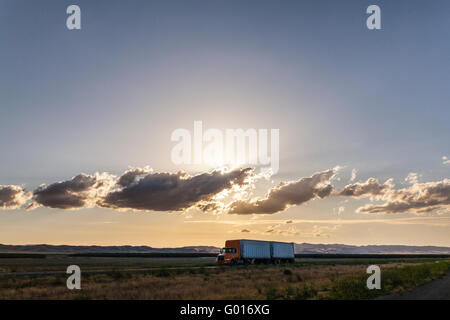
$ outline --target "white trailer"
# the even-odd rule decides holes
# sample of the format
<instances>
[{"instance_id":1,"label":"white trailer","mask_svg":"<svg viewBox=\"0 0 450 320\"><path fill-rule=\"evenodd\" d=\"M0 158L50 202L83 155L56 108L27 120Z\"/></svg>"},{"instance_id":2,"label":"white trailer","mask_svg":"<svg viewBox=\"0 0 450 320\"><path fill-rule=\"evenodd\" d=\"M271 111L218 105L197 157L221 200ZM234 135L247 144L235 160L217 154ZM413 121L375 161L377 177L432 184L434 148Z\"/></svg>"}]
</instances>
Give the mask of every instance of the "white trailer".
<instances>
[{"instance_id":1,"label":"white trailer","mask_svg":"<svg viewBox=\"0 0 450 320\"><path fill-rule=\"evenodd\" d=\"M294 247L293 243L273 242L271 242L272 253L271 256L274 259L293 259L295 258L294 251Z\"/></svg>"},{"instance_id":2,"label":"white trailer","mask_svg":"<svg viewBox=\"0 0 450 320\"><path fill-rule=\"evenodd\" d=\"M265 241L247 240L240 240L241 252L241 259L271 259L271 247L270 242Z\"/></svg>"}]
</instances>

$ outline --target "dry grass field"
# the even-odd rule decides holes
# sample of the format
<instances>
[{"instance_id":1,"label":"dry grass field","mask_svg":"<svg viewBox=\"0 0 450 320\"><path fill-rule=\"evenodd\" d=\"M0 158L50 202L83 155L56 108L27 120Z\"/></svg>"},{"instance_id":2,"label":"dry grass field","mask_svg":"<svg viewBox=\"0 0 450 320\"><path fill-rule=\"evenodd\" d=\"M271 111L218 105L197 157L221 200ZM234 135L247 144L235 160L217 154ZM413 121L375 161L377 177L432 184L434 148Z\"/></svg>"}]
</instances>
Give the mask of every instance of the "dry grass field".
<instances>
[{"instance_id":1,"label":"dry grass field","mask_svg":"<svg viewBox=\"0 0 450 320\"><path fill-rule=\"evenodd\" d=\"M59 274L13 275L9 273L0 275L0 299L366 299L411 288L439 277L450 271L450 259L411 259L395 260L383 259L361 260L348 259L334 260L301 260L292 265L265 266L261 265L210 268L213 261L210 257L200 258L105 258L67 257L54 255L45 259L0 259L0 271L7 272L63 271L68 264L79 264L82 270L81 290L67 290L66 285L67 274ZM382 271L382 290L366 290L366 267L371 264L379 264ZM124 270L131 267L136 268L154 268L143 272L133 272ZM85 270L97 270L102 272L94 273L82 272ZM174 266L181 266L177 270Z\"/></svg>"},{"instance_id":2,"label":"dry grass field","mask_svg":"<svg viewBox=\"0 0 450 320\"><path fill-rule=\"evenodd\" d=\"M0 259L0 272L18 272L59 271L64 270L69 265L76 265L80 266L82 270L94 270L98 269L119 270L125 268L147 268L181 266L200 266L215 265L215 257L177 257L173 258L163 257L150 258L138 257L76 257L59 254L48 254L45 259L28 259L24 258L6 259Z\"/></svg>"}]
</instances>

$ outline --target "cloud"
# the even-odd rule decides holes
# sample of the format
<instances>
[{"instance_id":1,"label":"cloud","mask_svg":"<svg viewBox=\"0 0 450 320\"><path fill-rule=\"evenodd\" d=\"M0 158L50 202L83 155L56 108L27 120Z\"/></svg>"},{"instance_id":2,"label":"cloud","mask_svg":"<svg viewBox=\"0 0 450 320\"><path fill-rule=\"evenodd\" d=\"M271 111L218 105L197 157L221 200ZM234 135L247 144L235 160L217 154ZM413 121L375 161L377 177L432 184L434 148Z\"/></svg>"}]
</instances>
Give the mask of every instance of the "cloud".
<instances>
[{"instance_id":1,"label":"cloud","mask_svg":"<svg viewBox=\"0 0 450 320\"><path fill-rule=\"evenodd\" d=\"M445 212L450 212L450 179L445 179L441 181L422 183L416 182L418 181L412 178L413 185L407 188L395 190L390 190L383 195L382 199L386 202L381 205L375 205L371 204L358 208L356 212L365 213L403 213L422 214L434 211Z\"/></svg>"},{"instance_id":2,"label":"cloud","mask_svg":"<svg viewBox=\"0 0 450 320\"><path fill-rule=\"evenodd\" d=\"M357 169L352 169L351 175L350 182L354 181L356 179Z\"/></svg>"},{"instance_id":3,"label":"cloud","mask_svg":"<svg viewBox=\"0 0 450 320\"><path fill-rule=\"evenodd\" d=\"M120 177L117 182L117 185L124 187L125 187L131 184L139 177L147 174L153 171L147 166L143 168L133 168L126 171Z\"/></svg>"},{"instance_id":4,"label":"cloud","mask_svg":"<svg viewBox=\"0 0 450 320\"><path fill-rule=\"evenodd\" d=\"M308 225L312 224L323 225L341 225L374 224L403 225L423 225L445 227L450 227L450 216L441 215L443 216L435 216L431 217L423 216L395 217L391 216L387 218L381 218L377 215L376 218L370 219L365 218L359 219L298 219L290 220L293 224ZM223 220L203 220L196 220L184 221L185 223L206 224L221 224L229 226L250 226L254 228L258 226L270 225L271 227L275 224L281 225L282 224L286 225L286 221L281 219L271 219L239 221Z\"/></svg>"},{"instance_id":5,"label":"cloud","mask_svg":"<svg viewBox=\"0 0 450 320\"><path fill-rule=\"evenodd\" d=\"M102 206L117 209L129 209L145 211L178 211L186 209L196 205L207 209L207 202L212 201L217 194L225 190L228 190L236 186L244 186L253 173L252 169L249 168L245 169L236 169L228 172L216 171L209 173L205 173L194 176L190 176L183 172L173 173L145 173L139 170L129 171L119 178L117 185L104 197L100 204Z\"/></svg>"},{"instance_id":6,"label":"cloud","mask_svg":"<svg viewBox=\"0 0 450 320\"><path fill-rule=\"evenodd\" d=\"M90 175L81 173L68 180L40 186L32 192L27 192L20 186L0 186L0 209L17 209L24 206L32 199L27 209L32 209L41 206L66 210L99 207L104 207L119 210L158 211L179 211L195 208L207 213L256 214L272 214L284 211L290 207L303 204L311 200L332 196L357 198L370 197L371 203L357 209L358 213L405 213L420 214L432 212L442 213L450 212L450 179L435 182L419 183L417 173L410 173L405 180L410 185L402 189L395 189L391 178L380 184L376 178L370 178L364 182L358 182L346 185L342 190L336 191L331 182L340 168L329 169L295 181L282 182L275 187L269 189L265 197L251 199L248 195L249 190L254 189L256 181L260 178L251 168L238 168L230 171L220 170L193 175L182 172L172 173L168 172L156 173L148 167L143 168L131 168L118 177L108 173L97 173ZM344 211L344 207L336 208L338 215ZM375 200L385 202L376 204Z\"/></svg>"},{"instance_id":7,"label":"cloud","mask_svg":"<svg viewBox=\"0 0 450 320\"><path fill-rule=\"evenodd\" d=\"M392 179L387 180L384 184L380 184L377 179L373 178L369 178L366 182L361 183L359 182L352 184L347 185L337 194L340 196L348 196L357 198L361 197L374 196L381 196L393 187Z\"/></svg>"},{"instance_id":8,"label":"cloud","mask_svg":"<svg viewBox=\"0 0 450 320\"><path fill-rule=\"evenodd\" d=\"M342 227L339 223L338 225L328 226L322 226L314 225L312 229L309 233L310 234L304 234L305 236L310 235L308 236L312 237L329 238L333 232L341 228Z\"/></svg>"},{"instance_id":9,"label":"cloud","mask_svg":"<svg viewBox=\"0 0 450 320\"><path fill-rule=\"evenodd\" d=\"M7 186L0 185L0 209L4 209L8 210L17 209L21 207L31 198L32 194L31 192L26 192L22 187L13 185L5 185Z\"/></svg>"},{"instance_id":10,"label":"cloud","mask_svg":"<svg viewBox=\"0 0 450 320\"><path fill-rule=\"evenodd\" d=\"M333 233L337 230L341 228L342 224L330 224L325 221L326 225L304 225L302 224L301 228L293 225L286 225L285 223L277 224L273 224L266 227L262 225L254 225L251 230L246 228L247 229L237 229L231 231L231 233L237 232L246 233L251 233L255 235L272 236L281 236L286 237L299 236L303 238L315 238L319 237L324 238L328 238Z\"/></svg>"},{"instance_id":11,"label":"cloud","mask_svg":"<svg viewBox=\"0 0 450 320\"><path fill-rule=\"evenodd\" d=\"M450 160L447 156L443 156L442 158L444 166L445 165L450 165Z\"/></svg>"},{"instance_id":12,"label":"cloud","mask_svg":"<svg viewBox=\"0 0 450 320\"><path fill-rule=\"evenodd\" d=\"M113 176L106 173L101 174L97 173L93 175L89 175L81 173L69 180L54 183L47 186L43 185L39 186L33 193L33 202L27 209L33 209L40 206L61 209L76 209L87 208L95 206L102 198L110 188L113 183Z\"/></svg>"},{"instance_id":13,"label":"cloud","mask_svg":"<svg viewBox=\"0 0 450 320\"><path fill-rule=\"evenodd\" d=\"M26 209L31 210L41 206L67 210L74 209L91 208L95 206L124 210L128 209L144 211L180 211L194 206L205 212L217 212L223 208L223 204L213 199L222 192L242 188L247 185L254 175L252 169L237 169L230 171L217 171L191 176L183 172L171 173L155 173L148 167L143 168L131 168L118 177L108 173L89 175L82 173L68 180L40 186L24 200L19 192L20 187L11 186L0 189L0 208L17 208L18 199L22 199L19 204L22 205L32 197L32 202Z\"/></svg>"},{"instance_id":14,"label":"cloud","mask_svg":"<svg viewBox=\"0 0 450 320\"><path fill-rule=\"evenodd\" d=\"M418 183L418 174L416 173L409 173L407 177L406 176L405 181L413 185L417 183Z\"/></svg>"},{"instance_id":15,"label":"cloud","mask_svg":"<svg viewBox=\"0 0 450 320\"><path fill-rule=\"evenodd\" d=\"M197 208L206 213L219 213L223 208L223 204L219 202L209 201L200 201L196 206Z\"/></svg>"},{"instance_id":16,"label":"cloud","mask_svg":"<svg viewBox=\"0 0 450 320\"><path fill-rule=\"evenodd\" d=\"M296 181L284 182L275 187L270 189L267 195L264 199L248 200L238 200L230 204L229 209L229 213L238 214L272 214L286 210L289 206L299 205L316 198L324 198L330 195L334 188L330 183L331 179L335 176L337 169L332 169L322 172L316 173L310 177L302 178Z\"/></svg>"}]
</instances>

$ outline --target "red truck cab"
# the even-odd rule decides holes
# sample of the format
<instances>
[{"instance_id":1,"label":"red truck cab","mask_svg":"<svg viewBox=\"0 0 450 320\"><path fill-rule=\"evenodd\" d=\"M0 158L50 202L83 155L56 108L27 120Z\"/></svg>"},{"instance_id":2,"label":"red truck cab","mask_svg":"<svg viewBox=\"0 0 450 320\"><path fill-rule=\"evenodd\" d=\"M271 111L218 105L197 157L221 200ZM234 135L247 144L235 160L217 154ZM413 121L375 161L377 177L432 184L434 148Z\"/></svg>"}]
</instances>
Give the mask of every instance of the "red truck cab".
<instances>
[{"instance_id":1,"label":"red truck cab","mask_svg":"<svg viewBox=\"0 0 450 320\"><path fill-rule=\"evenodd\" d=\"M219 254L216 259L216 263L219 264L233 264L233 262L240 258L240 244L239 240L227 240L225 244L225 247L221 249Z\"/></svg>"}]
</instances>

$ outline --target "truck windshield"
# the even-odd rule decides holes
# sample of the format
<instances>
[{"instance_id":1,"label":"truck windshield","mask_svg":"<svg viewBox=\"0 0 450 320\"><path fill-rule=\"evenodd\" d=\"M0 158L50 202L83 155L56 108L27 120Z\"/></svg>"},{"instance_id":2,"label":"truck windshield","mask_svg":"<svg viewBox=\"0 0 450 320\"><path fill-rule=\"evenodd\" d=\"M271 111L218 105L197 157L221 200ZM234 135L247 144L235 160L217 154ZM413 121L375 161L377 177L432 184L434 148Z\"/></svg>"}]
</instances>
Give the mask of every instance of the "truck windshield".
<instances>
[{"instance_id":1,"label":"truck windshield","mask_svg":"<svg viewBox=\"0 0 450 320\"><path fill-rule=\"evenodd\" d=\"M236 253L236 248L222 248L220 252L223 253Z\"/></svg>"}]
</instances>

